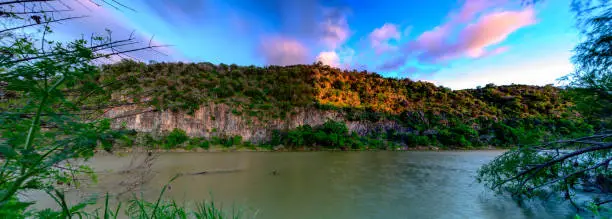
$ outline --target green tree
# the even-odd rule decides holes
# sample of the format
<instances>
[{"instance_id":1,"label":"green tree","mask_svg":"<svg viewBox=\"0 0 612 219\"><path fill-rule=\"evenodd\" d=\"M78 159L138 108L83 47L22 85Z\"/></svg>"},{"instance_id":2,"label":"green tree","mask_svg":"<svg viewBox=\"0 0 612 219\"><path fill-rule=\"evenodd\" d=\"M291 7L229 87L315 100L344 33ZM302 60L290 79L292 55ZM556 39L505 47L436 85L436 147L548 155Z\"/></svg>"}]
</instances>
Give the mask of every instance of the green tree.
<instances>
[{"instance_id":1,"label":"green tree","mask_svg":"<svg viewBox=\"0 0 612 219\"><path fill-rule=\"evenodd\" d=\"M0 218L46 217L68 218L81 213L85 203L73 206L67 205L62 191L55 189L55 183L78 185L78 181L73 176L80 174L94 174L87 166L72 166L71 161L78 158L86 159L92 157L96 148L100 147L110 150L115 139L124 133L112 129L109 119L100 119L99 110L104 108L104 99L109 97L96 79L100 74L98 67L91 61L130 51L145 49L150 47L125 49L126 42L134 46L134 38L116 41L105 35L94 36L88 40L82 39L69 42L48 41L45 36L53 32L49 24L76 18L72 17L57 19L43 11L37 1L3 1L0 16L15 26L5 26L0 31L0 82L5 83L3 91L14 94L9 101L0 103L0 154L3 158L0 162ZM49 209L39 212L30 212L25 209L33 203L20 200L17 195L26 190L41 190L46 192L62 207L58 213ZM101 99L91 99L93 95ZM25 27L29 31L21 31Z\"/></svg>"},{"instance_id":2,"label":"green tree","mask_svg":"<svg viewBox=\"0 0 612 219\"><path fill-rule=\"evenodd\" d=\"M583 38L581 43L576 46L575 51L575 55L571 58L576 67L576 71L562 79L569 82L569 88L568 92L576 104L576 109L586 117L592 121L599 121L597 128L601 129L612 128L612 86L612 6L608 5L600 5L588 10L595 11L589 13L597 13L581 22L583 29Z\"/></svg>"},{"instance_id":3,"label":"green tree","mask_svg":"<svg viewBox=\"0 0 612 219\"><path fill-rule=\"evenodd\" d=\"M612 171L608 168L612 163L612 132L601 131L597 135L568 140L561 140L539 145L521 147L507 152L482 167L478 174L478 180L490 188L500 193L509 193L520 200L545 196L552 193L571 202L577 208L609 206L612 202ZM578 107L576 109L594 121L609 121L612 114L611 94L612 76L611 72L612 54L612 5L607 1L573 0L572 5L577 13L585 39L576 47L573 60L576 66L576 71L565 78L570 81L569 88ZM574 199L578 192L586 193L593 197L592 201L580 203Z\"/></svg>"}]
</instances>

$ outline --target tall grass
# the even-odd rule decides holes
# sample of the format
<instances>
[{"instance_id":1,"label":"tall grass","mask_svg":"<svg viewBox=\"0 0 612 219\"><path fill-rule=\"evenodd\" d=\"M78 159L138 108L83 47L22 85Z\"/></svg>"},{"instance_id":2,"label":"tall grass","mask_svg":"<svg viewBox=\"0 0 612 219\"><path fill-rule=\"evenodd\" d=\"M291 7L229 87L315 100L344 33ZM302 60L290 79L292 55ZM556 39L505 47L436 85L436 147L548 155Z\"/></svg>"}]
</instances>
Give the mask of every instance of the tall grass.
<instances>
[{"instance_id":1,"label":"tall grass","mask_svg":"<svg viewBox=\"0 0 612 219\"><path fill-rule=\"evenodd\" d=\"M211 201L206 201L196 202L191 209L184 204L179 204L174 200L166 200L162 198L168 187L169 183L175 180L179 176L174 176L162 189L157 199L153 202L145 200L142 194L138 198L135 194L132 199L126 202L128 205L122 215L120 212L122 205L120 201L114 209L109 203L109 194L107 193L104 200L104 205L89 213L83 211L83 207L87 204L80 204L70 209L66 204L65 196L59 190L55 200L61 207L60 212L51 212L50 209L46 209L43 214L38 214L38 218L71 218L76 215L79 218L106 219L128 218L147 219L186 219L190 218L201 219L228 219L255 218L256 214L247 217L244 210L232 207L231 212L226 212L223 208L216 205Z\"/></svg>"}]
</instances>

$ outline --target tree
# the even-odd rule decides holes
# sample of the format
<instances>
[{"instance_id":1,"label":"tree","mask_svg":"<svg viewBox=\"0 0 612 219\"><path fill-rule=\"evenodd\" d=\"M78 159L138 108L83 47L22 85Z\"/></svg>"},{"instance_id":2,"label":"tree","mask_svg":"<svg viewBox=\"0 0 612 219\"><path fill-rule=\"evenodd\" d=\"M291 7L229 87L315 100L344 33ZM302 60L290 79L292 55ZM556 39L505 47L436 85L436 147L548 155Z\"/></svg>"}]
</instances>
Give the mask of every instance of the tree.
<instances>
[{"instance_id":1,"label":"tree","mask_svg":"<svg viewBox=\"0 0 612 219\"><path fill-rule=\"evenodd\" d=\"M477 179L491 189L500 193L509 193L519 200L540 197L547 197L554 193L566 199L578 209L582 209L588 206L598 208L602 206L609 206L612 202L612 172L609 168L612 160L612 132L604 131L607 125L599 125L600 130L598 134L570 140L561 140L534 146L524 146L507 152L485 165L479 170ZM576 14L582 32L585 38L575 49L575 55L572 59L576 67L576 71L562 79L569 81L567 89L576 105L576 110L592 121L610 121L612 113L612 6L608 1L599 1L581 0L572 0L572 7ZM578 192L591 195L592 200L579 202L576 198Z\"/></svg>"},{"instance_id":2,"label":"tree","mask_svg":"<svg viewBox=\"0 0 612 219\"><path fill-rule=\"evenodd\" d=\"M99 99L91 100L92 95L108 99L102 85L97 80L100 75L99 68L92 63L95 60L138 50L151 49L157 46L130 47L137 43L133 37L121 40L114 40L108 35L93 35L89 40L81 39L70 42L59 42L46 40L45 36L52 33L51 23L80 18L76 17L56 18L55 13L63 12L52 5L55 1L23 0L0 2L0 16L10 25L0 30L0 81L5 85L2 89L13 94L13 98L0 103L0 154L3 158L0 162L0 218L21 218L31 216L61 218L68 218L77 213L86 205L82 204L70 208L65 202L63 192L55 187L60 184L69 185L78 185L77 174L94 174L87 166L72 166L71 161L78 158L86 159L92 157L96 148L101 147L109 149L117 138L122 135L122 131L111 129L109 119L101 119L95 111L105 107L96 103L95 108L90 105L104 100ZM58 212L50 210L35 212L25 211L31 203L18 199L17 195L26 190L42 190L46 192L60 204L62 210ZM112 0L111 7L122 7L120 3Z\"/></svg>"},{"instance_id":3,"label":"tree","mask_svg":"<svg viewBox=\"0 0 612 219\"><path fill-rule=\"evenodd\" d=\"M572 59L576 66L576 71L562 79L569 81L570 86L569 93L573 98L576 104L576 108L588 118L601 121L598 128L604 129L611 128L612 108L612 6L608 5L604 6L588 9L600 12L592 17L581 22L583 25L584 40L575 48L575 54Z\"/></svg>"}]
</instances>

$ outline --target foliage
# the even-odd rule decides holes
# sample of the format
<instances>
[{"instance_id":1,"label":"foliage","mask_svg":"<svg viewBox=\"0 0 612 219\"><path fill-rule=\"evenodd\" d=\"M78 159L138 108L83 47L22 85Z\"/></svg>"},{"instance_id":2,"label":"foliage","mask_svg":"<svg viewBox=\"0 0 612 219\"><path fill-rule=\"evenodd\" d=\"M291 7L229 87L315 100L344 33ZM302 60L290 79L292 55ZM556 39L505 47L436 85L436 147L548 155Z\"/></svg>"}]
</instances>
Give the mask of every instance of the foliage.
<instances>
[{"instance_id":1,"label":"foliage","mask_svg":"<svg viewBox=\"0 0 612 219\"><path fill-rule=\"evenodd\" d=\"M583 23L582 29L584 38L574 49L575 53L572 60L576 67L576 71L562 79L569 81L568 96L574 97L576 110L583 114L588 118L593 119L599 129L608 129L612 128L612 24L612 5L603 3L585 12L590 15Z\"/></svg>"},{"instance_id":2,"label":"foliage","mask_svg":"<svg viewBox=\"0 0 612 219\"><path fill-rule=\"evenodd\" d=\"M214 202L200 202L196 203L195 209L191 210L178 204L173 200L165 200L161 198L167 189L169 184L166 184L162 189L156 201L152 202L148 201L141 197L139 198L135 197L131 200L130 200L126 210L126 215L131 218L178 218L185 219L189 218L206 219L219 219L230 218L234 219L243 218L244 210L237 210L233 208L231 214L227 214L223 209L216 206ZM169 183L178 178L176 175Z\"/></svg>"},{"instance_id":3,"label":"foliage","mask_svg":"<svg viewBox=\"0 0 612 219\"><path fill-rule=\"evenodd\" d=\"M405 79L384 78L375 73L342 70L321 65L271 66L267 67L214 65L210 63L161 63L147 64L125 60L116 64L103 66L102 81L110 79L120 81L108 87L108 91L115 94L112 102L136 103L154 107L158 110L172 110L193 113L201 107L211 104L228 104L232 110L232 115L251 121L255 119L265 123L272 119L288 119L291 114L305 108L338 111L346 121L396 122L406 129L397 134L405 137L394 137L394 142L409 145L415 145L414 141L405 141L409 133L419 137L419 143L462 148L486 146L509 146L539 142L571 132L578 137L591 133L596 125L592 124L594 120L571 110L573 100L562 94L562 90L551 85L543 86L512 85L498 86L491 84L475 89L453 90L443 87L437 87L430 83ZM219 143L212 139L210 143L228 146L236 144L221 140L226 133L216 133ZM289 138L297 140L308 139L299 136L300 132L289 131ZM270 140L270 145L287 144L279 142L278 135L273 134ZM324 144L335 148L338 142L328 142ZM370 133L359 133L363 137ZM301 142L290 142L292 146ZM311 146L312 141L303 143ZM377 130L384 133L388 130Z\"/></svg>"},{"instance_id":4,"label":"foliage","mask_svg":"<svg viewBox=\"0 0 612 219\"><path fill-rule=\"evenodd\" d=\"M104 75L100 80L115 79L123 82L114 84L107 89L121 95L134 102L143 102L162 110L166 109L176 111L181 109L193 114L200 106L211 103L225 103L234 106L232 111L235 115L239 116L245 113L262 117L269 114L277 118L282 117L294 107L304 106L312 102L312 88L306 82L310 81L309 75L303 73L308 69L304 66L282 67L274 67L264 68L251 66L247 67L236 67L227 68L222 65L216 66L209 63L188 64L180 63L171 64L165 63L146 64L127 60L116 64L103 66Z\"/></svg>"},{"instance_id":5,"label":"foliage","mask_svg":"<svg viewBox=\"0 0 612 219\"><path fill-rule=\"evenodd\" d=\"M309 147L318 148L320 147L332 149L365 149L366 145L372 148L385 149L392 144L375 135L367 136L360 136L355 132L350 133L345 123L343 122L328 120L323 124L314 128L308 125L300 126L295 129L284 132L276 130L273 135L272 140L268 144L272 146L282 145L290 147ZM377 140L381 142L371 143Z\"/></svg>"},{"instance_id":6,"label":"foliage","mask_svg":"<svg viewBox=\"0 0 612 219\"><path fill-rule=\"evenodd\" d=\"M114 40L108 35L93 35L88 39L83 38L67 42L50 41L45 37L53 32L49 24L77 18L73 17L57 18L46 13L63 11L55 8L53 0L44 5L35 0L3 1L0 10L0 15L5 22L0 30L0 211L0 218L71 218L75 216L82 217L88 214L82 210L92 202L88 200L69 207L60 185L79 186L78 176L89 176L95 181L95 174L88 166L74 166L71 161L91 158L98 147L109 151L116 140L127 133L121 130L113 130L109 119L101 118L101 112L111 104L110 94L104 90L104 84L99 84L100 68L94 65L93 61L126 52L153 48L153 46L126 49L125 45L137 45L133 38ZM25 202L19 197L27 190L37 190L46 192L61 207L59 211L48 209L38 211L27 208L34 202ZM49 11L42 10L45 6L53 9ZM106 4L121 4L115 1Z\"/></svg>"},{"instance_id":7,"label":"foliage","mask_svg":"<svg viewBox=\"0 0 612 219\"><path fill-rule=\"evenodd\" d=\"M189 140L189 136L187 135L185 131L177 128L175 128L168 134L164 140L164 148L166 149L170 149L175 148L180 145L188 141Z\"/></svg>"},{"instance_id":8,"label":"foliage","mask_svg":"<svg viewBox=\"0 0 612 219\"><path fill-rule=\"evenodd\" d=\"M606 168L612 160L612 136L609 132L598 135L570 140L563 140L536 146L528 146L512 150L503 154L490 163L479 169L478 180L490 188L500 193L507 192L519 200L546 196L553 192L575 204L574 200L578 193L587 193L595 198L593 203L600 205L609 203L609 197L612 193L612 173Z\"/></svg>"},{"instance_id":9,"label":"foliage","mask_svg":"<svg viewBox=\"0 0 612 219\"><path fill-rule=\"evenodd\" d=\"M9 47L2 46L1 51L10 50L12 55L0 63L0 80L8 84L3 89L14 93L22 101L0 112L0 152L4 157L0 171L0 209L11 209L10 212L0 212L21 215L30 204L19 201L16 197L21 192L27 189L37 189L46 191L55 198L62 194L54 189L54 183L72 184L76 183L71 176L77 172L82 172L85 168L70 166L69 160L80 158L86 159L93 156L94 150L98 146L108 149L112 146L113 140L121 135L121 131L111 130L109 119L86 119L79 115L82 111L81 107L87 103L88 94L94 94L102 91L101 87L92 80L99 74L98 68L89 63L98 56L89 49L90 43L84 40L78 40L64 44L56 42L44 41L50 45L42 51L34 46L34 42L22 37ZM34 61L18 61L29 57L37 52L54 54L38 58ZM16 215L5 215L9 217Z\"/></svg>"},{"instance_id":10,"label":"foliage","mask_svg":"<svg viewBox=\"0 0 612 219\"><path fill-rule=\"evenodd\" d=\"M566 111L569 102L560 97L559 89L549 85L544 87L520 85L497 86L490 84L483 88L454 91L444 87L437 87L431 83L406 79L384 78L376 73L347 71L320 65L308 65L256 67L251 66L228 69L208 63L162 63L148 64L127 60L115 64L103 66L103 76L99 80L116 79L121 82L108 87L108 91L121 95L122 99L154 106L158 109L181 110L192 113L201 106L211 103L223 103L231 105L235 115L247 116L280 118L299 107L316 107L322 109L345 109L348 118L352 120L364 120L375 121L404 113L418 112L448 115L467 119L482 117L490 119L502 119L532 117L546 117L557 116Z\"/></svg>"},{"instance_id":11,"label":"foliage","mask_svg":"<svg viewBox=\"0 0 612 219\"><path fill-rule=\"evenodd\" d=\"M208 150L210 146L210 142L203 138L199 137L197 137L189 139L188 148L186 149L190 149L196 147L197 147Z\"/></svg>"},{"instance_id":12,"label":"foliage","mask_svg":"<svg viewBox=\"0 0 612 219\"><path fill-rule=\"evenodd\" d=\"M513 137L511 141L532 143L507 152L485 165L479 170L477 179L491 189L499 193L509 193L518 200L537 198L559 197L567 200L578 209L593 209L596 213L612 203L612 172L608 169L612 161L612 133L608 131L612 117L612 74L611 70L612 44L612 6L604 0L593 6L591 0L574 0L572 4L577 13L585 39L575 49L573 60L577 70L563 79L569 82L566 93L575 103L571 108L584 122L577 123L564 118L555 121L555 131L567 140L558 140L545 143L534 144L537 138L531 135L519 134L523 131L500 123L498 131ZM584 137L577 135L576 130L593 129L597 134ZM537 124L536 130L541 133L544 131L541 124ZM528 123L522 127L534 128Z\"/></svg>"},{"instance_id":13,"label":"foliage","mask_svg":"<svg viewBox=\"0 0 612 219\"><path fill-rule=\"evenodd\" d=\"M69 207L63 193L56 191L59 196L55 196L57 202L62 204L62 210L56 211L50 209L46 209L36 212L33 216L40 218L69 218L73 215L82 218L105 219L126 217L131 218L176 218L219 219L230 218L234 219L243 218L247 218L247 211L233 207L229 213L211 201L196 202L194 207L188 207L184 205L179 205L175 200L166 200L162 198L169 184L165 184L157 199L153 202L145 200L142 196L138 197L135 196L127 202L126 208L122 210L123 202L118 202L114 209L109 202L110 195L107 193L104 199L104 205L96 209L91 212L87 212L82 209L86 206L95 202L88 201ZM25 215L19 215L15 214L13 218L20 218ZM170 182L178 178L174 177ZM252 219L257 215L253 214Z\"/></svg>"}]
</instances>

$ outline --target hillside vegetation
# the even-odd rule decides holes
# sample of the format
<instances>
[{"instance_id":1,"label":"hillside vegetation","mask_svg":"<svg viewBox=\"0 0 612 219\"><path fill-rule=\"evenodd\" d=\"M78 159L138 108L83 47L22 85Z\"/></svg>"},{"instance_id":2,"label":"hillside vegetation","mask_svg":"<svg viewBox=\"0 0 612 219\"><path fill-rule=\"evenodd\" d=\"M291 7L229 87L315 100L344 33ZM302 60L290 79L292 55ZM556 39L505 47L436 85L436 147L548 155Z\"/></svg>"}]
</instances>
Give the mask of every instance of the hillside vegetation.
<instances>
[{"instance_id":1,"label":"hillside vegetation","mask_svg":"<svg viewBox=\"0 0 612 219\"><path fill-rule=\"evenodd\" d=\"M393 120L414 131L406 133L396 133L389 129L370 137L409 146L424 145L434 145L454 147L465 147L491 145L506 146L535 143L549 138L561 136L570 137L585 135L593 132L593 126L586 123L584 118L571 110L572 101L563 97L562 90L551 85L543 86L514 85L498 86L491 84L475 89L453 90L427 82L387 78L371 72L345 71L320 64L308 65L255 67L205 63L156 63L148 64L125 60L116 64L104 66L98 81L110 91L105 98L121 104L128 102L153 106L159 110L183 111L190 114L206 103L224 103L233 107L233 113L248 117L256 117L263 121L271 119L283 119L297 108L312 107L324 110L337 110L343 112L346 120L375 122ZM279 130L279 137L271 144L297 145L306 141L290 140L288 135L296 130ZM301 126L298 130L313 130ZM349 138L353 133L345 133Z\"/></svg>"}]
</instances>

